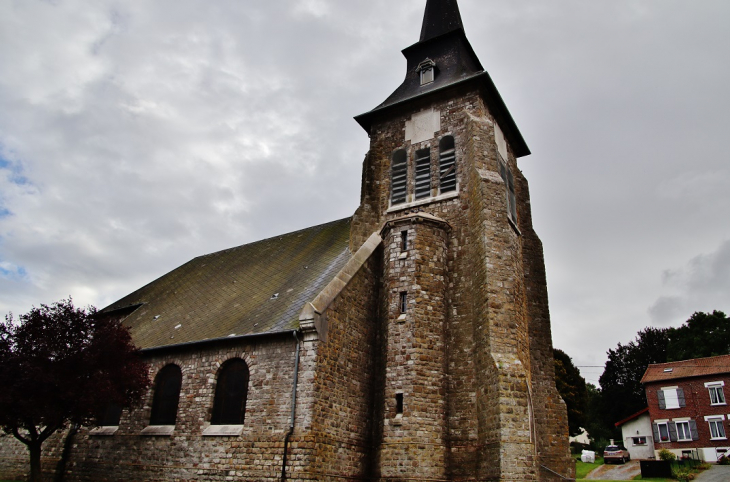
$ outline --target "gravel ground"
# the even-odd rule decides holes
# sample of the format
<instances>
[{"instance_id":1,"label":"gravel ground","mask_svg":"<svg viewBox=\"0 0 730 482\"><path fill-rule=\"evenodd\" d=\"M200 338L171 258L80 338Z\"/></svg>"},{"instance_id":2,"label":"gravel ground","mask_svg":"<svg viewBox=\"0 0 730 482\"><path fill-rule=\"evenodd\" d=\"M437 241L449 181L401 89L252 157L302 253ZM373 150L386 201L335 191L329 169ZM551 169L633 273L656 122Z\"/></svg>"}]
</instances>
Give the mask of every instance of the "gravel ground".
<instances>
[{"instance_id":1,"label":"gravel ground","mask_svg":"<svg viewBox=\"0 0 730 482\"><path fill-rule=\"evenodd\" d=\"M641 473L639 461L635 460L625 463L627 464L609 465L605 464L590 472L586 477L587 480L630 480ZM729 479L717 479L724 482L728 482ZM708 480L708 482L716 482L713 480Z\"/></svg>"},{"instance_id":2,"label":"gravel ground","mask_svg":"<svg viewBox=\"0 0 730 482\"><path fill-rule=\"evenodd\" d=\"M726 482L730 481L730 466L722 466L714 465L708 470L700 473L694 480L694 482Z\"/></svg>"}]
</instances>

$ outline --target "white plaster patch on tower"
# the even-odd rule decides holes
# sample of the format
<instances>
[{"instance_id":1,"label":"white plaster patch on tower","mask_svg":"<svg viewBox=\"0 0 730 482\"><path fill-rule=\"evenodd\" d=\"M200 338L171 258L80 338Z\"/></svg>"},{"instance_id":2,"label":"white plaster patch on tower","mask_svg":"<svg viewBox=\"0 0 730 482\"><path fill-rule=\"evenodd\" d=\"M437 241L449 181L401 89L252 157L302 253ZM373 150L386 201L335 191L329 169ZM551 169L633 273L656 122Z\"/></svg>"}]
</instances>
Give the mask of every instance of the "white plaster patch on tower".
<instances>
[{"instance_id":1,"label":"white plaster patch on tower","mask_svg":"<svg viewBox=\"0 0 730 482\"><path fill-rule=\"evenodd\" d=\"M434 138L436 133L440 130L440 111L432 109L428 109L413 115L411 119L406 121L405 136L405 140L414 144Z\"/></svg>"},{"instance_id":2,"label":"white plaster patch on tower","mask_svg":"<svg viewBox=\"0 0 730 482\"><path fill-rule=\"evenodd\" d=\"M497 123L495 121L494 125L495 139L499 153L506 162L508 158L507 155L507 146L506 141L502 132Z\"/></svg>"}]
</instances>

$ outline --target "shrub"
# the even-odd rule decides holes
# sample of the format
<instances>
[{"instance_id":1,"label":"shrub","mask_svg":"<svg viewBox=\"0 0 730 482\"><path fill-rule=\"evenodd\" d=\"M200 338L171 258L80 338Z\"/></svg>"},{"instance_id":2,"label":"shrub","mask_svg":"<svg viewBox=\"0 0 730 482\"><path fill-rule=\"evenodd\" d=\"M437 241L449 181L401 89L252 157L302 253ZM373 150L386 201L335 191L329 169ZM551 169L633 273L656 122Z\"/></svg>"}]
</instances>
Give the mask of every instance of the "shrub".
<instances>
[{"instance_id":1,"label":"shrub","mask_svg":"<svg viewBox=\"0 0 730 482\"><path fill-rule=\"evenodd\" d=\"M660 460L667 461L672 461L676 460L676 455L670 451L666 449L661 449L658 454L660 459Z\"/></svg>"},{"instance_id":2,"label":"shrub","mask_svg":"<svg viewBox=\"0 0 730 482\"><path fill-rule=\"evenodd\" d=\"M720 465L730 465L730 458L724 455L719 458L717 463Z\"/></svg>"},{"instance_id":3,"label":"shrub","mask_svg":"<svg viewBox=\"0 0 730 482\"><path fill-rule=\"evenodd\" d=\"M695 479L695 473L688 468L674 468L672 471L673 478L677 479L680 482L688 482Z\"/></svg>"}]
</instances>

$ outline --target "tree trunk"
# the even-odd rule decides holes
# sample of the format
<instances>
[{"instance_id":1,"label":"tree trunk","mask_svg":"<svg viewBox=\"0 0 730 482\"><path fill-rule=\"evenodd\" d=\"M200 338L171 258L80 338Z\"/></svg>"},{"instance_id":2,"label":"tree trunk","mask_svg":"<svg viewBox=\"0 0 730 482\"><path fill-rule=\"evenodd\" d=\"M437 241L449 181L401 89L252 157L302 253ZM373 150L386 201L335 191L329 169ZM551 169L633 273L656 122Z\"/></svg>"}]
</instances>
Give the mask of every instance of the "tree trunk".
<instances>
[{"instance_id":1,"label":"tree trunk","mask_svg":"<svg viewBox=\"0 0 730 482\"><path fill-rule=\"evenodd\" d=\"M42 482L41 457L41 442L34 441L28 445L28 447L30 454L30 473L29 482Z\"/></svg>"}]
</instances>

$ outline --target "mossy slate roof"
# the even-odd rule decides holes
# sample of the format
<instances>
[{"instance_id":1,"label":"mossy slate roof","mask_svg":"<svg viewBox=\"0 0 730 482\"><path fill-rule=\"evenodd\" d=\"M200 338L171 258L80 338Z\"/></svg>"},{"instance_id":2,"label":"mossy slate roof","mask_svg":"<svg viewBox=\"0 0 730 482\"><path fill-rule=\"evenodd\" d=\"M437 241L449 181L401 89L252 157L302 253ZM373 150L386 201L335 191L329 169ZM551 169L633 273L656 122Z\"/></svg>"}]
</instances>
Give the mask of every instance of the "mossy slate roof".
<instances>
[{"instance_id":1,"label":"mossy slate roof","mask_svg":"<svg viewBox=\"0 0 730 482\"><path fill-rule=\"evenodd\" d=\"M102 312L127 311L131 306L140 305L123 322L130 328L135 345L143 349L193 343L230 337L277 333L298 329L298 317L304 303L311 301L334 277L352 256L349 248L350 218L348 218L295 232L198 257L105 308Z\"/></svg>"}]
</instances>

